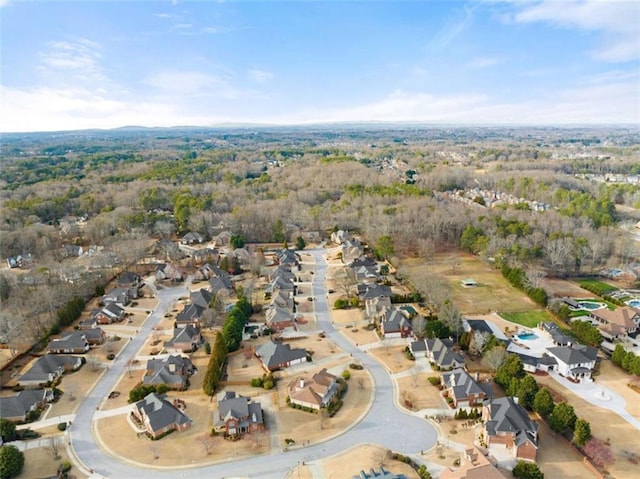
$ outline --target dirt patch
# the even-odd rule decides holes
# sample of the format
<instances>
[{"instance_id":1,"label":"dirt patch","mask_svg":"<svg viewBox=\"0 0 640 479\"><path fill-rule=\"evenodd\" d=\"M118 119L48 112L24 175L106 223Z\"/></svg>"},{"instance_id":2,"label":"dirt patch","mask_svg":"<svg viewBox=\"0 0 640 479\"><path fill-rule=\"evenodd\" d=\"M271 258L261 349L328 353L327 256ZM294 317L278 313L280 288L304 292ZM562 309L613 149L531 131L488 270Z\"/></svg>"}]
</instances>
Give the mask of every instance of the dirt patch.
<instances>
[{"instance_id":1,"label":"dirt patch","mask_svg":"<svg viewBox=\"0 0 640 479\"><path fill-rule=\"evenodd\" d=\"M47 416L49 418L63 415L72 414L93 387L100 377L103 371L102 368L98 369L93 368L88 364L84 364L80 370L64 375L58 388L64 392L55 404L54 402Z\"/></svg>"},{"instance_id":2,"label":"dirt patch","mask_svg":"<svg viewBox=\"0 0 640 479\"><path fill-rule=\"evenodd\" d=\"M133 369L125 372L113 390L119 392L119 396L112 398L105 398L101 406L101 409L106 410L119 408L128 404L129 393L135 386L141 382L144 371L141 369ZM142 362L132 366L132 367L136 367L139 365L146 365L146 362Z\"/></svg>"},{"instance_id":3,"label":"dirt patch","mask_svg":"<svg viewBox=\"0 0 640 479\"><path fill-rule=\"evenodd\" d=\"M35 448L24 451L25 461L24 467L20 475L16 476L17 479L28 479L48 477L56 477L58 465L66 461L71 462L64 447L61 447L59 451L60 458L56 460L53 459L53 455L49 449L43 447L41 448ZM69 472L70 476L79 479L84 479L88 477L81 472L75 465Z\"/></svg>"},{"instance_id":4,"label":"dirt patch","mask_svg":"<svg viewBox=\"0 0 640 479\"><path fill-rule=\"evenodd\" d=\"M493 311L526 311L539 308L524 293L511 286L499 271L474 256L460 252L438 253L428 260L421 258L410 258L402 260L401 267L411 282L418 286L424 283L424 278L436 276L447 281L450 288L453 302L462 314L481 314ZM463 287L460 282L465 279L473 279L478 283L478 287Z\"/></svg>"},{"instance_id":5,"label":"dirt patch","mask_svg":"<svg viewBox=\"0 0 640 479\"><path fill-rule=\"evenodd\" d=\"M287 386L293 378L284 378L278 381L278 391L274 398L274 407L277 411L276 417L280 439L282 446L286 446L284 439L289 438L294 439L298 446L323 440L333 436L346 428L359 418L368 407L371 394L371 380L369 374L365 371L350 370L351 376L348 382L349 389L344 399L344 403L342 407L333 418L321 419L320 415L291 408L286 404ZM341 370L341 368L334 368L334 370ZM344 368L348 367L346 362Z\"/></svg>"},{"instance_id":6,"label":"dirt patch","mask_svg":"<svg viewBox=\"0 0 640 479\"><path fill-rule=\"evenodd\" d=\"M609 360L603 360L600 364L599 369L599 373L596 378L597 383L610 388L622 396L626 402L626 410L637 419L640 420L640 394L627 385L636 377L628 374L616 366Z\"/></svg>"},{"instance_id":7,"label":"dirt patch","mask_svg":"<svg viewBox=\"0 0 640 479\"><path fill-rule=\"evenodd\" d=\"M430 384L428 380L429 377L438 377L437 373L418 373L420 374L400 378L396 380L399 390L399 394L400 402L408 409L416 411L429 408L432 409L448 409L447 405L440 395L440 391L437 387ZM414 409L409 408L405 401L409 401Z\"/></svg>"},{"instance_id":8,"label":"dirt patch","mask_svg":"<svg viewBox=\"0 0 640 479\"><path fill-rule=\"evenodd\" d=\"M374 330L369 330L364 327L369 323L365 321L360 323L355 327L340 327L339 330L349 339L355 344L360 346L369 344L374 343L379 343L380 341L377 335Z\"/></svg>"},{"instance_id":9,"label":"dirt patch","mask_svg":"<svg viewBox=\"0 0 640 479\"><path fill-rule=\"evenodd\" d=\"M568 297L573 298L597 298L598 296L582 288L574 282L556 278L544 278L541 285L545 290L550 298Z\"/></svg>"},{"instance_id":10,"label":"dirt patch","mask_svg":"<svg viewBox=\"0 0 640 479\"><path fill-rule=\"evenodd\" d=\"M380 347L369 349L368 352L376 357L392 374L404 371L415 366L415 362L408 359L407 358L404 352L406 345L396 346L388 346L384 345Z\"/></svg>"},{"instance_id":11,"label":"dirt patch","mask_svg":"<svg viewBox=\"0 0 640 479\"><path fill-rule=\"evenodd\" d=\"M582 463L582 458L570 445L568 441L559 436L555 433L542 421L537 421L540 425L539 434L539 442L540 446L537 457L537 462L546 477L555 478L580 479L590 479L594 477L588 468Z\"/></svg>"},{"instance_id":12,"label":"dirt patch","mask_svg":"<svg viewBox=\"0 0 640 479\"><path fill-rule=\"evenodd\" d=\"M157 298L139 298L134 300L137 304L133 307L150 311L154 309L158 305L159 301ZM125 309L130 310L130 307Z\"/></svg>"}]
</instances>

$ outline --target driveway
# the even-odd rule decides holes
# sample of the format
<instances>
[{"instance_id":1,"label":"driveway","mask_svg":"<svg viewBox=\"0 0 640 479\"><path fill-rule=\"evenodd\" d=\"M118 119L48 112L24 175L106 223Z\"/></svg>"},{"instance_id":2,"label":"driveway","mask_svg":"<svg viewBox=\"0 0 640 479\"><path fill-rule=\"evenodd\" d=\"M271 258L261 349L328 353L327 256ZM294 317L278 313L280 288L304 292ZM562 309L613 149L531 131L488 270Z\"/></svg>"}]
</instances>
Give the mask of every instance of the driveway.
<instances>
[{"instance_id":1,"label":"driveway","mask_svg":"<svg viewBox=\"0 0 640 479\"><path fill-rule=\"evenodd\" d=\"M263 479L282 478L299 463L316 460L343 452L353 446L365 443L374 443L404 454L414 454L431 448L437 441L437 431L425 420L403 412L395 406L393 381L387 372L373 357L357 348L336 330L330 321L324 283L327 267L323 249L308 250L316 260L316 271L312 285L318 325L344 352L350 354L371 373L374 383L374 396L369 410L361 420L345 433L323 443L303 448L284 451L276 450L266 456L260 456L233 462L204 466L157 469L149 465L128 462L121 458L109 456L96 442L91 425L97 410L125 371L127 361L134 356L151 333L153 326L158 323L175 300L189 293L185 287L158 289L159 304L141 328L140 333L129 342L100 381L88 395L79 408L71 432L71 444L77 456L86 466L94 471L93 477L98 478L128 479L134 477L153 477L159 479L173 479L177 477L206 478L254 477Z\"/></svg>"}]
</instances>

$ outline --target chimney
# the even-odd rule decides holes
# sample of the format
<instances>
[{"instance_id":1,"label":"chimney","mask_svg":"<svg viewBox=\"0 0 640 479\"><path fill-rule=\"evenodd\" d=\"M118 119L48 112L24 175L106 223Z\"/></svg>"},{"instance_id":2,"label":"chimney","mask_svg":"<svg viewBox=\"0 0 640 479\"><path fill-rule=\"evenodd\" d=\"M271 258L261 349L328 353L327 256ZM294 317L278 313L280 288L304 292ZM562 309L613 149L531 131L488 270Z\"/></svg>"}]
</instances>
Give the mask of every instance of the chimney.
<instances>
[{"instance_id":1,"label":"chimney","mask_svg":"<svg viewBox=\"0 0 640 479\"><path fill-rule=\"evenodd\" d=\"M517 396L513 396L513 400L515 404L519 404L519 397Z\"/></svg>"},{"instance_id":2,"label":"chimney","mask_svg":"<svg viewBox=\"0 0 640 479\"><path fill-rule=\"evenodd\" d=\"M474 375L474 378L476 382L479 380L479 372L476 371Z\"/></svg>"}]
</instances>

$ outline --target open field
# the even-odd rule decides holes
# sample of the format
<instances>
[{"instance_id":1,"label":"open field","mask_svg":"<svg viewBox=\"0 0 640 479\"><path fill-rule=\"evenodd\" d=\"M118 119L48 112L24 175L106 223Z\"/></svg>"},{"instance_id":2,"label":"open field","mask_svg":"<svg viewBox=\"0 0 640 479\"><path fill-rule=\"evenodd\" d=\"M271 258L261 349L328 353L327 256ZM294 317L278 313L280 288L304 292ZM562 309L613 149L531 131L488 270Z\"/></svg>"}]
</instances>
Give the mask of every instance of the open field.
<instances>
[{"instance_id":1,"label":"open field","mask_svg":"<svg viewBox=\"0 0 640 479\"><path fill-rule=\"evenodd\" d=\"M24 467L20 475L16 476L16 479L29 479L51 477L55 477L57 472L58 465L65 461L69 461L65 448L61 447L59 451L60 459L54 460L51 451L44 447L26 450L24 453L25 459ZM69 473L69 478L84 479L88 477L81 472L77 467L72 467Z\"/></svg>"},{"instance_id":2,"label":"open field","mask_svg":"<svg viewBox=\"0 0 640 479\"><path fill-rule=\"evenodd\" d=\"M567 297L574 298L578 297L587 298L594 298L598 296L584 289L573 281L557 278L547 278L542 278L541 286L547 291L549 298L554 298Z\"/></svg>"},{"instance_id":3,"label":"open field","mask_svg":"<svg viewBox=\"0 0 640 479\"><path fill-rule=\"evenodd\" d=\"M554 321L553 316L546 310L531 310L533 311L515 312L500 312L499 315L507 321L531 328L535 328L539 323L544 322Z\"/></svg>"},{"instance_id":4,"label":"open field","mask_svg":"<svg viewBox=\"0 0 640 479\"><path fill-rule=\"evenodd\" d=\"M85 398L101 376L103 370L102 366L97 367L89 364L84 364L80 370L72 373L63 375L62 380L58 388L64 392L56 403L53 403L47 417L51 418L56 416L72 414L81 401Z\"/></svg>"},{"instance_id":5,"label":"open field","mask_svg":"<svg viewBox=\"0 0 640 479\"><path fill-rule=\"evenodd\" d=\"M428 408L441 409L449 408L441 397L439 389L428 382L428 377L438 377L438 373L419 373L419 374L396 379L399 391L399 396L401 404L406 400L412 403L414 410L420 410Z\"/></svg>"},{"instance_id":6,"label":"open field","mask_svg":"<svg viewBox=\"0 0 640 479\"><path fill-rule=\"evenodd\" d=\"M383 346L370 349L367 351L382 363L391 374L402 372L415 366L415 362L408 359L404 352L406 345L396 346L389 346L381 345Z\"/></svg>"},{"instance_id":7,"label":"open field","mask_svg":"<svg viewBox=\"0 0 640 479\"><path fill-rule=\"evenodd\" d=\"M440 253L427 260L420 258L410 258L402 260L400 267L406 274L409 280L416 286L422 285L425 278L434 276L445 279L449 284L453 301L462 314L482 314L494 311L528 311L540 308L528 298L525 293L511 286L499 271L488 265L472 255L460 252L450 253ZM463 287L460 282L465 279L473 279L478 283L478 287Z\"/></svg>"},{"instance_id":8,"label":"open field","mask_svg":"<svg viewBox=\"0 0 640 479\"><path fill-rule=\"evenodd\" d=\"M596 378L597 383L610 388L622 396L626 402L626 411L632 415L640 421L640 393L635 391L627 385L632 380L638 377L629 374L613 364L611 360L602 360L599 366L599 374Z\"/></svg>"}]
</instances>

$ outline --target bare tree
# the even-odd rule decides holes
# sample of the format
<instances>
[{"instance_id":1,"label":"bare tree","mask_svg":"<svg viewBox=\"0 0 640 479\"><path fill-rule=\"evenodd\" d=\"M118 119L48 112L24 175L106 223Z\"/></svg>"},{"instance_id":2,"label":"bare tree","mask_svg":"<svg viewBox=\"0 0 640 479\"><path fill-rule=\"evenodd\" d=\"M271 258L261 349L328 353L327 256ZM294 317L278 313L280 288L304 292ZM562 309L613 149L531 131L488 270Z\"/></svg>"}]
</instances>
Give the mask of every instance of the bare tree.
<instances>
[{"instance_id":1,"label":"bare tree","mask_svg":"<svg viewBox=\"0 0 640 479\"><path fill-rule=\"evenodd\" d=\"M418 315L413 318L412 323L412 329L415 336L419 339L423 339L426 326L426 319L423 315Z\"/></svg>"},{"instance_id":2,"label":"bare tree","mask_svg":"<svg viewBox=\"0 0 640 479\"><path fill-rule=\"evenodd\" d=\"M506 349L502 346L496 346L485 353L484 358L484 362L491 370L495 374L498 368L503 364L506 359L507 355Z\"/></svg>"},{"instance_id":3,"label":"bare tree","mask_svg":"<svg viewBox=\"0 0 640 479\"><path fill-rule=\"evenodd\" d=\"M326 408L320 408L318 412L319 420L319 426L321 430L324 429L327 423L329 416L328 412Z\"/></svg>"},{"instance_id":4,"label":"bare tree","mask_svg":"<svg viewBox=\"0 0 640 479\"><path fill-rule=\"evenodd\" d=\"M529 287L534 288L538 288L542 286L542 282L546 275L546 274L543 270L535 268L528 268L525 272L525 278L527 283Z\"/></svg>"},{"instance_id":5,"label":"bare tree","mask_svg":"<svg viewBox=\"0 0 640 479\"><path fill-rule=\"evenodd\" d=\"M195 438L196 442L201 445L206 455L210 455L213 451L216 441L215 437L208 433L203 433Z\"/></svg>"},{"instance_id":6,"label":"bare tree","mask_svg":"<svg viewBox=\"0 0 640 479\"><path fill-rule=\"evenodd\" d=\"M54 460L56 460L60 459L60 449L62 442L60 438L61 437L53 436L49 438L48 448L52 455Z\"/></svg>"},{"instance_id":7,"label":"bare tree","mask_svg":"<svg viewBox=\"0 0 640 479\"><path fill-rule=\"evenodd\" d=\"M358 377L357 382L359 389L364 389L364 378L362 377Z\"/></svg>"},{"instance_id":8,"label":"bare tree","mask_svg":"<svg viewBox=\"0 0 640 479\"><path fill-rule=\"evenodd\" d=\"M353 293L358 283L355 272L353 268L345 267L344 266L334 278L335 281L339 289L347 296L347 300L350 300Z\"/></svg>"},{"instance_id":9,"label":"bare tree","mask_svg":"<svg viewBox=\"0 0 640 479\"><path fill-rule=\"evenodd\" d=\"M447 299L442 305L439 309L438 319L448 326L451 331L456 335L456 343L462 331L462 316L461 314L450 299Z\"/></svg>"},{"instance_id":10,"label":"bare tree","mask_svg":"<svg viewBox=\"0 0 640 479\"><path fill-rule=\"evenodd\" d=\"M152 454L154 460L156 460L160 458L160 448L158 444L157 443L153 443L149 446L149 450Z\"/></svg>"}]
</instances>

